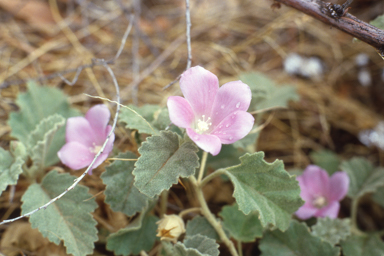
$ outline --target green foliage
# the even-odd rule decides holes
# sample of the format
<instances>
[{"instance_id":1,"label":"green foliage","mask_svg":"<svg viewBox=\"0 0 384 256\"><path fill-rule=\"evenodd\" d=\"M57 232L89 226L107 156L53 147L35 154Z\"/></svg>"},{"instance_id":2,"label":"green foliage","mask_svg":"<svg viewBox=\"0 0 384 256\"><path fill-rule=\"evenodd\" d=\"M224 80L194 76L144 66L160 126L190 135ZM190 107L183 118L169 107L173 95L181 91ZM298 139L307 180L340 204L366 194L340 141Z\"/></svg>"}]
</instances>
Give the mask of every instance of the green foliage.
<instances>
[{"instance_id":1,"label":"green foliage","mask_svg":"<svg viewBox=\"0 0 384 256\"><path fill-rule=\"evenodd\" d=\"M384 15L380 15L378 16L373 20L369 23L372 25L383 30L384 30Z\"/></svg>"},{"instance_id":2,"label":"green foliage","mask_svg":"<svg viewBox=\"0 0 384 256\"><path fill-rule=\"evenodd\" d=\"M193 236L199 234L210 238L215 240L219 240L219 236L215 230L208 221L205 217L199 216L197 216L191 220L187 222L186 229L186 236L188 237Z\"/></svg>"},{"instance_id":3,"label":"green foliage","mask_svg":"<svg viewBox=\"0 0 384 256\"><path fill-rule=\"evenodd\" d=\"M55 133L64 125L66 120L61 116L57 114L53 115L43 119L30 134L27 141L28 142L27 146L28 152L33 162L33 166L31 167L29 172L31 176L34 176L33 172L42 171L45 166L45 162L50 161L47 158L49 154L49 148L51 147L54 137Z\"/></svg>"},{"instance_id":4,"label":"green foliage","mask_svg":"<svg viewBox=\"0 0 384 256\"><path fill-rule=\"evenodd\" d=\"M227 145L223 144L221 150L219 154L215 156L213 156L209 154L207 160L207 166L212 168L216 170L219 169L227 167L231 165L238 164L239 162L239 157L243 155L243 153L241 152L231 144Z\"/></svg>"},{"instance_id":5,"label":"green foliage","mask_svg":"<svg viewBox=\"0 0 384 256\"><path fill-rule=\"evenodd\" d=\"M351 232L350 229L350 219L331 219L327 217L328 218L319 218L317 219L317 223L313 226L312 227L312 234L320 238L325 241L329 242L332 245L338 244L340 240L345 239L349 236Z\"/></svg>"},{"instance_id":6,"label":"green foliage","mask_svg":"<svg viewBox=\"0 0 384 256\"><path fill-rule=\"evenodd\" d=\"M219 214L223 219L223 227L228 230L230 234L235 240L243 242L253 242L257 238L262 237L263 233L263 228L261 225L257 212L252 212L246 215L242 212L238 210L238 206L239 205L235 204L231 206L224 206Z\"/></svg>"},{"instance_id":7,"label":"green foliage","mask_svg":"<svg viewBox=\"0 0 384 256\"><path fill-rule=\"evenodd\" d=\"M227 168L226 173L234 185L235 189L233 195L235 198L240 210L247 214L254 211L258 212L261 223L264 227L271 224L281 230L286 230L289 226L291 215L304 203L300 197L300 188L296 179L284 170L283 162L278 160L272 163L268 163L264 161L264 152L260 152L252 154L246 154L240 158L241 164Z\"/></svg>"},{"instance_id":8,"label":"green foliage","mask_svg":"<svg viewBox=\"0 0 384 256\"><path fill-rule=\"evenodd\" d=\"M252 99L250 109L250 111L258 110L276 107L287 107L288 101L291 100L298 101L299 97L296 91L295 87L289 85L277 86L275 82L264 75L260 73L254 72L256 73L244 73L240 75L240 79L245 83L250 86L252 93Z\"/></svg>"},{"instance_id":9,"label":"green foliage","mask_svg":"<svg viewBox=\"0 0 384 256\"><path fill-rule=\"evenodd\" d=\"M384 185L384 168L374 168L370 162L364 158L360 158L356 157L351 159L352 160L342 162L341 167L342 170L347 172L349 177L350 181L348 196L355 199L358 198L367 193L374 192L379 187Z\"/></svg>"},{"instance_id":10,"label":"green foliage","mask_svg":"<svg viewBox=\"0 0 384 256\"><path fill-rule=\"evenodd\" d=\"M97 205L92 195L88 193L88 188L78 184L74 189L70 191L59 200L53 203L45 209L37 212L30 216L30 221L33 228L38 228L40 232L52 242L58 245L62 239L69 255L70 254L77 256L81 256L93 253L94 243L98 238L96 226L97 222L93 218L91 214L95 209ZM68 188L73 182L76 177L66 174L60 174L54 170L46 175L41 184L33 184L29 186L22 198L23 203L22 208L22 214L32 211L37 207L45 204Z\"/></svg>"},{"instance_id":11,"label":"green foliage","mask_svg":"<svg viewBox=\"0 0 384 256\"><path fill-rule=\"evenodd\" d=\"M105 202L109 204L112 210L117 211L121 211L129 216L133 216L136 212L140 212L144 208L148 207L148 203L150 198L143 194L133 185L134 181L134 177L132 173L134 166L135 161L131 161L115 160L112 164L107 167L105 172L100 176L106 186L105 193L106 197ZM130 152L118 154L117 158L128 159L137 159L136 155Z\"/></svg>"},{"instance_id":12,"label":"green foliage","mask_svg":"<svg viewBox=\"0 0 384 256\"><path fill-rule=\"evenodd\" d=\"M156 231L157 227L156 223L159 219L155 216L149 215L143 213L125 228L121 229L117 232L110 235L107 240L107 249L114 252L117 255L128 255L132 254L137 255L143 250L148 251L152 248L155 242L156 238Z\"/></svg>"},{"instance_id":13,"label":"green foliage","mask_svg":"<svg viewBox=\"0 0 384 256\"><path fill-rule=\"evenodd\" d=\"M17 157L13 157L11 153L7 151L0 147L0 195L1 195L8 185L13 185L17 184L17 181L19 176L22 172L23 171L22 166L24 162L23 158L19 156Z\"/></svg>"},{"instance_id":14,"label":"green foliage","mask_svg":"<svg viewBox=\"0 0 384 256\"><path fill-rule=\"evenodd\" d=\"M310 157L314 163L316 165L322 168L327 171L329 175L331 175L336 172L339 171L340 160L337 155L333 152L329 150L322 150L315 152L311 152Z\"/></svg>"},{"instance_id":15,"label":"green foliage","mask_svg":"<svg viewBox=\"0 0 384 256\"><path fill-rule=\"evenodd\" d=\"M71 108L67 100L67 98L59 89L47 87L41 87L32 82L28 83L28 91L19 95L16 101L17 105L20 107L20 111L16 113L11 113L8 122L12 130L11 135L26 145L28 144L28 138L31 132L35 130L37 125L44 119L54 114L58 114L65 118L81 115L79 112ZM57 154L58 150L65 144L65 130L63 126L55 135L53 141L52 141L45 160L45 166L49 166L59 161Z\"/></svg>"},{"instance_id":16,"label":"green foliage","mask_svg":"<svg viewBox=\"0 0 384 256\"><path fill-rule=\"evenodd\" d=\"M373 200L381 206L384 207L384 187L379 187L376 191L372 196Z\"/></svg>"},{"instance_id":17,"label":"green foliage","mask_svg":"<svg viewBox=\"0 0 384 256\"><path fill-rule=\"evenodd\" d=\"M179 177L188 177L195 174L195 170L199 165L198 158L196 153L198 149L194 143L188 142L179 145L179 137L176 133L168 131L163 131L158 135L151 136L146 140L138 150L141 155L135 165L136 167L133 172L135 179L134 185L143 193L150 197L153 197L160 194L163 190L169 189L172 185L178 182Z\"/></svg>"},{"instance_id":18,"label":"green foliage","mask_svg":"<svg viewBox=\"0 0 384 256\"><path fill-rule=\"evenodd\" d=\"M272 231L267 231L260 243L259 247L262 252L261 256L331 256L338 256L340 253L340 249L337 247L332 247L328 242L322 242L320 238L314 236L310 233L308 228L305 223L299 223L296 221L292 221L288 229L284 233L278 230Z\"/></svg>"},{"instance_id":19,"label":"green foliage","mask_svg":"<svg viewBox=\"0 0 384 256\"><path fill-rule=\"evenodd\" d=\"M158 134L159 130L164 130L171 122L169 118L168 108L161 108L157 105L151 105L147 104L140 107L138 107L131 105L127 106L131 109L123 108L119 116L119 121L126 123L126 128L131 129L136 129L139 133L154 134Z\"/></svg>"},{"instance_id":20,"label":"green foliage","mask_svg":"<svg viewBox=\"0 0 384 256\"><path fill-rule=\"evenodd\" d=\"M219 251L218 249L219 245L214 241L216 240L198 234L190 237L185 238L184 243L177 242L172 248L171 243L163 243L164 248L167 252L167 255L178 256L219 256Z\"/></svg>"},{"instance_id":21,"label":"green foliage","mask_svg":"<svg viewBox=\"0 0 384 256\"><path fill-rule=\"evenodd\" d=\"M384 244L383 242L378 235L368 235L364 236L352 236L348 237L345 241L341 241L341 246L343 251L343 255L346 256L379 256L384 255Z\"/></svg>"}]
</instances>

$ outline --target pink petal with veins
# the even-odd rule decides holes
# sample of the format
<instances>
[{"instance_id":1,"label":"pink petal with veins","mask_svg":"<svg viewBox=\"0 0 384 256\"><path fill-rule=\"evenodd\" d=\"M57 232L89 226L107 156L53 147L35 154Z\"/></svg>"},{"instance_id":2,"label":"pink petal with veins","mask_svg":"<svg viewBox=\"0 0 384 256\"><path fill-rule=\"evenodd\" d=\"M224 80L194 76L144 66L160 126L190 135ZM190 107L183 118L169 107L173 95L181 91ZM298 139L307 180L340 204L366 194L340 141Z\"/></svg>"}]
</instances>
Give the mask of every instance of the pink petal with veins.
<instances>
[{"instance_id":1,"label":"pink petal with veins","mask_svg":"<svg viewBox=\"0 0 384 256\"><path fill-rule=\"evenodd\" d=\"M349 185L349 176L344 172L336 172L331 176L330 181L330 187L329 200L334 200L339 201L344 198L348 191Z\"/></svg>"},{"instance_id":2,"label":"pink petal with veins","mask_svg":"<svg viewBox=\"0 0 384 256\"><path fill-rule=\"evenodd\" d=\"M210 117L214 98L219 88L219 84L217 76L205 69L199 66L191 68L187 70L181 75L180 82L180 87L183 94L185 98L190 104L192 108L195 115L199 117L204 114Z\"/></svg>"},{"instance_id":3,"label":"pink petal with veins","mask_svg":"<svg viewBox=\"0 0 384 256\"><path fill-rule=\"evenodd\" d=\"M106 134L105 135L105 130L108 124L110 117L110 113L107 107L108 106L106 106L102 104L98 104L100 105L96 105L88 110L85 116L89 123L96 136L96 140L97 140L96 144L100 144L104 142Z\"/></svg>"},{"instance_id":4,"label":"pink petal with veins","mask_svg":"<svg viewBox=\"0 0 384 256\"><path fill-rule=\"evenodd\" d=\"M215 125L223 121L222 120L235 112L248 110L251 100L252 95L249 86L240 81L235 81L227 83L220 87L217 93L213 104L212 115L212 123Z\"/></svg>"},{"instance_id":5,"label":"pink petal with veins","mask_svg":"<svg viewBox=\"0 0 384 256\"><path fill-rule=\"evenodd\" d=\"M188 101L184 98L177 96L170 96L167 102L167 106L169 111L169 115L171 122L177 126L184 128L190 128L194 121L195 117L192 109Z\"/></svg>"},{"instance_id":6,"label":"pink petal with veins","mask_svg":"<svg viewBox=\"0 0 384 256\"><path fill-rule=\"evenodd\" d=\"M254 117L250 113L243 111L238 111L237 113L233 113L222 120L222 122L213 130L211 134L217 136L220 140L222 144L229 144L233 143L238 140L244 138L251 130L253 126L254 122Z\"/></svg>"},{"instance_id":7,"label":"pink petal with veins","mask_svg":"<svg viewBox=\"0 0 384 256\"><path fill-rule=\"evenodd\" d=\"M191 139L191 140L195 142L198 147L205 151L210 153L214 156L218 154L220 152L221 148L221 143L219 138L215 136L207 134L200 134L196 133L193 129L187 128L189 129L186 129L188 135Z\"/></svg>"}]
</instances>

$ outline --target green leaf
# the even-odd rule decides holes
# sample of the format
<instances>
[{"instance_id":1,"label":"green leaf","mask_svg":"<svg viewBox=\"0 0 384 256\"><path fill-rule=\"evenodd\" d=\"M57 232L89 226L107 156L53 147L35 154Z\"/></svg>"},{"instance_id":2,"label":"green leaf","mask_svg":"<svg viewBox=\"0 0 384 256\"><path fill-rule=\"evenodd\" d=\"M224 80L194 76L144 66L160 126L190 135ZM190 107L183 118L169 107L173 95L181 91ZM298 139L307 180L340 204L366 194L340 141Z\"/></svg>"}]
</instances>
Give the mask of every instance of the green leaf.
<instances>
[{"instance_id":1,"label":"green leaf","mask_svg":"<svg viewBox=\"0 0 384 256\"><path fill-rule=\"evenodd\" d=\"M194 235L196 236L189 237L184 240L184 244L187 249L188 247L188 250L193 249L195 249L204 255L217 256L219 255L218 245L215 240L212 239L202 235Z\"/></svg>"},{"instance_id":2,"label":"green leaf","mask_svg":"<svg viewBox=\"0 0 384 256\"><path fill-rule=\"evenodd\" d=\"M187 222L186 229L186 237L194 236L195 235L199 234L210 238L215 240L219 240L220 239L218 234L205 217L199 216L197 216L191 220Z\"/></svg>"},{"instance_id":3,"label":"green leaf","mask_svg":"<svg viewBox=\"0 0 384 256\"><path fill-rule=\"evenodd\" d=\"M216 240L198 234L190 237L187 237L184 241L184 243L178 242L172 247L170 243L163 242L164 247L167 252L167 255L178 256L219 256L219 251L218 249L219 245L214 241Z\"/></svg>"},{"instance_id":4,"label":"green leaf","mask_svg":"<svg viewBox=\"0 0 384 256\"><path fill-rule=\"evenodd\" d=\"M352 198L358 198L367 193L374 192L379 187L384 185L384 168L377 168L375 169L369 161L363 158L356 158L358 157L350 159L352 160L342 162L341 167L342 170L347 172L350 180L348 195Z\"/></svg>"},{"instance_id":5,"label":"green leaf","mask_svg":"<svg viewBox=\"0 0 384 256\"><path fill-rule=\"evenodd\" d=\"M24 161L22 157L18 157L14 158L11 154L11 153L7 151L0 147L0 195L1 195L8 185L13 185L17 184L18 179L19 175L23 172L22 166L24 163Z\"/></svg>"},{"instance_id":6,"label":"green leaf","mask_svg":"<svg viewBox=\"0 0 384 256\"><path fill-rule=\"evenodd\" d=\"M373 200L377 203L384 208L384 187L379 187L372 196Z\"/></svg>"},{"instance_id":7,"label":"green leaf","mask_svg":"<svg viewBox=\"0 0 384 256\"><path fill-rule=\"evenodd\" d=\"M175 133L168 131L163 131L158 135L151 136L146 140L138 150L141 155L135 165L136 167L133 172L135 179L134 185L143 193L150 197L153 197L160 194L163 190L169 189L172 185L178 182L179 177L188 177L195 174L195 170L199 165L198 158L196 153L198 149L194 143L188 142L179 145L179 136Z\"/></svg>"},{"instance_id":8,"label":"green leaf","mask_svg":"<svg viewBox=\"0 0 384 256\"><path fill-rule=\"evenodd\" d=\"M344 241L341 241L341 246L343 251L343 255L346 256L379 256L384 255L384 244L380 237L376 235L368 235L366 236L351 236Z\"/></svg>"},{"instance_id":9,"label":"green leaf","mask_svg":"<svg viewBox=\"0 0 384 256\"><path fill-rule=\"evenodd\" d=\"M329 150L323 150L319 151L310 153L310 157L314 163L316 165L322 168L327 171L330 176L334 173L338 171L339 171L340 160L337 155L333 152Z\"/></svg>"},{"instance_id":10,"label":"green leaf","mask_svg":"<svg viewBox=\"0 0 384 256\"><path fill-rule=\"evenodd\" d=\"M384 30L384 15L380 15L378 16L373 20L369 23L372 25L380 29Z\"/></svg>"},{"instance_id":11,"label":"green leaf","mask_svg":"<svg viewBox=\"0 0 384 256\"><path fill-rule=\"evenodd\" d=\"M47 87L41 87L32 82L28 83L28 91L19 95L16 101L17 105L20 107L20 111L16 113L11 113L8 122L12 130L11 135L16 138L24 144L27 145L29 135L43 119L55 114L59 114L65 118L81 115L79 112L71 108L67 100L67 98L59 89ZM65 130L63 126L56 134L48 151L46 159L45 166L49 166L59 161L57 154L58 150L65 144Z\"/></svg>"},{"instance_id":12,"label":"green leaf","mask_svg":"<svg viewBox=\"0 0 384 256\"><path fill-rule=\"evenodd\" d=\"M281 230L286 230L289 226L292 214L297 211L300 206L304 203L300 197L300 188L296 179L284 170L284 166L282 161L278 160L272 163L268 163L263 160L264 156L264 152L259 152L252 154L246 154L240 158L241 164L236 166L230 167L226 169L226 173L234 185L235 189L233 195L235 198L240 210L247 214L253 211L257 211L262 225L266 227L269 223Z\"/></svg>"},{"instance_id":13,"label":"green leaf","mask_svg":"<svg viewBox=\"0 0 384 256\"><path fill-rule=\"evenodd\" d=\"M328 218L319 218L317 219L317 223L313 226L312 227L312 234L320 238L325 241L329 242L332 245L338 244L340 240L345 239L349 236L351 232L350 229L350 219L331 219L327 217Z\"/></svg>"},{"instance_id":14,"label":"green leaf","mask_svg":"<svg viewBox=\"0 0 384 256\"><path fill-rule=\"evenodd\" d=\"M259 247L262 252L261 256L332 256L336 256L340 255L340 249L337 247L332 247L329 243L321 241L321 239L312 235L309 230L305 223L299 223L296 221L292 221L288 229L284 233L278 230L272 231L267 231L260 243Z\"/></svg>"},{"instance_id":15,"label":"green leaf","mask_svg":"<svg viewBox=\"0 0 384 256\"><path fill-rule=\"evenodd\" d=\"M287 107L288 101L292 100L296 101L300 99L296 91L295 87L289 85L277 86L275 82L263 74L255 72L256 73L244 73L240 75L240 79L245 83L250 86L252 93L252 99L250 109L250 111L257 110L265 109L275 107Z\"/></svg>"},{"instance_id":16,"label":"green leaf","mask_svg":"<svg viewBox=\"0 0 384 256\"><path fill-rule=\"evenodd\" d=\"M81 256L93 253L94 243L98 239L96 226L97 222L93 218L91 214L97 206L94 198L88 192L88 188L78 184L74 189L45 209L39 211L30 216L30 221L33 228L38 228L40 232L52 242L58 245L62 239L69 255L70 254ZM68 174L60 174L55 170L48 173L44 178L41 184L33 184L29 186L22 198L23 203L22 208L22 214L26 214L34 209L47 203L52 199L67 189L73 182L77 178Z\"/></svg>"},{"instance_id":17,"label":"green leaf","mask_svg":"<svg viewBox=\"0 0 384 256\"><path fill-rule=\"evenodd\" d=\"M157 105L151 105L147 104L140 107L137 107L133 105L129 105L128 108L123 108L119 116L120 121L126 124L126 128L131 129L136 129L140 133L152 134L157 134L161 130L165 129L171 122L169 118L169 114L167 108L161 108Z\"/></svg>"},{"instance_id":18,"label":"green leaf","mask_svg":"<svg viewBox=\"0 0 384 256\"><path fill-rule=\"evenodd\" d=\"M157 227L156 223L159 219L155 216L150 215L143 213L125 228L121 229L117 232L110 235L107 240L107 249L114 252L117 255L128 255L132 254L137 255L143 250L148 251L152 248L155 242L156 238L156 231Z\"/></svg>"},{"instance_id":19,"label":"green leaf","mask_svg":"<svg viewBox=\"0 0 384 256\"><path fill-rule=\"evenodd\" d=\"M52 144L54 137L55 133L64 125L66 120L61 116L57 114L53 115L43 119L30 134L27 141L28 154L30 155L33 162L33 166L30 169L36 168L38 170L43 170L45 162L50 161L47 158L49 153L49 149Z\"/></svg>"},{"instance_id":20,"label":"green leaf","mask_svg":"<svg viewBox=\"0 0 384 256\"><path fill-rule=\"evenodd\" d=\"M236 204L230 206L224 206L219 214L223 219L223 227L228 230L230 234L235 240L243 242L254 242L256 238L262 237L263 233L263 228L261 225L257 212L252 212L246 215L238 209L238 205Z\"/></svg>"},{"instance_id":21,"label":"green leaf","mask_svg":"<svg viewBox=\"0 0 384 256\"><path fill-rule=\"evenodd\" d=\"M143 194L133 185L134 181L134 177L132 173L134 166L135 161L131 161L115 160L112 164L107 167L105 172L100 176L106 186L105 193L106 197L105 202L109 204L112 210L117 211L121 211L129 216L133 216L136 212L140 212L144 208L148 207L149 197ZM136 155L130 152L128 152L119 154L116 158L129 159L137 159Z\"/></svg>"}]
</instances>

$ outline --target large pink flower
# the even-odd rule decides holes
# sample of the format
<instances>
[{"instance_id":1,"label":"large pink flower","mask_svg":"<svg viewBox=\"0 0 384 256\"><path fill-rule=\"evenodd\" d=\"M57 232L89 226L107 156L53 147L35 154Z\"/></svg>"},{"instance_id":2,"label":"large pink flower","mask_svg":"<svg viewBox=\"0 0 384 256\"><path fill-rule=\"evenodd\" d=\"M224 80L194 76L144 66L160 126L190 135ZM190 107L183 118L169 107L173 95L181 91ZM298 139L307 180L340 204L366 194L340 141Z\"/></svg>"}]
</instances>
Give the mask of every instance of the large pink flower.
<instances>
[{"instance_id":1,"label":"large pink flower","mask_svg":"<svg viewBox=\"0 0 384 256\"><path fill-rule=\"evenodd\" d=\"M180 81L181 90L185 98L174 96L169 97L167 104L169 111L170 119L172 123L180 127L185 128L188 135L200 148L216 156L221 151L221 144L230 144L246 136L253 127L254 119L250 113L246 112L249 107L251 100L251 91L249 87L240 81L235 81L227 83L219 88L218 78L214 74L199 66L195 66L185 71L182 75Z\"/></svg>"},{"instance_id":2,"label":"large pink flower","mask_svg":"<svg viewBox=\"0 0 384 256\"><path fill-rule=\"evenodd\" d=\"M112 128L108 123L110 118L110 113L108 109L105 105L96 105L88 110L85 117L76 117L68 118L66 126L66 144L59 150L58 155L63 164L64 164L72 169L77 170L88 166L92 161L104 143L108 135ZM104 150L93 165L92 170L98 166L106 159L113 148L113 144L115 136L112 134Z\"/></svg>"},{"instance_id":3,"label":"large pink flower","mask_svg":"<svg viewBox=\"0 0 384 256\"><path fill-rule=\"evenodd\" d=\"M315 165L310 165L304 170L303 174L297 177L301 190L300 196L306 202L296 213L297 216L302 219L307 219L314 216L317 217L322 217L337 218L340 206L339 201L344 198L348 191L349 183L349 178L346 172L335 172L330 178L326 171Z\"/></svg>"}]
</instances>

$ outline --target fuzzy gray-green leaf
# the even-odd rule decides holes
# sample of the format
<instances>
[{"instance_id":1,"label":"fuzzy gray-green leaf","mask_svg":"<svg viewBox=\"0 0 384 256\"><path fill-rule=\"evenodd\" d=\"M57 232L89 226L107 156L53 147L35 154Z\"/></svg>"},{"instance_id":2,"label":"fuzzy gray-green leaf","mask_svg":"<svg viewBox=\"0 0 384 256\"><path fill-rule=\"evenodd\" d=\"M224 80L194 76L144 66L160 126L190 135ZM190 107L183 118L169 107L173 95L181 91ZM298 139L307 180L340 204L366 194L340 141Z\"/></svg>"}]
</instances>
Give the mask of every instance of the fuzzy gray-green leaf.
<instances>
[{"instance_id":1,"label":"fuzzy gray-green leaf","mask_svg":"<svg viewBox=\"0 0 384 256\"><path fill-rule=\"evenodd\" d=\"M241 164L227 168L225 171L235 187L233 195L235 198L240 210L247 214L254 211L258 212L261 223L265 227L270 224L281 230L286 230L289 226L291 215L304 203L300 197L300 188L295 177L286 172L282 161L277 160L271 164L264 161L264 152L259 152L252 154L246 154L240 158Z\"/></svg>"},{"instance_id":2,"label":"fuzzy gray-green leaf","mask_svg":"<svg viewBox=\"0 0 384 256\"><path fill-rule=\"evenodd\" d=\"M136 167L133 172L135 179L134 185L143 193L150 197L153 197L160 194L163 190L169 189L172 185L178 182L179 177L188 177L195 174L195 170L199 165L198 158L196 153L198 149L193 142L186 142L180 145L179 144L179 137L176 133L168 131L163 131L158 135L151 136L146 140L138 150L141 155L135 165Z\"/></svg>"},{"instance_id":3,"label":"fuzzy gray-green leaf","mask_svg":"<svg viewBox=\"0 0 384 256\"><path fill-rule=\"evenodd\" d=\"M133 216L136 212L140 212L144 208L148 206L148 203L151 198L143 194L133 185L134 181L134 177L132 174L134 167L135 161L124 161L124 159L137 159L136 155L130 152L128 152L119 154L116 158L120 158L123 160L115 160L112 164L107 167L105 172L100 176L106 186L105 193L106 197L105 202L109 204L112 210L117 211L121 211L129 216Z\"/></svg>"}]
</instances>

